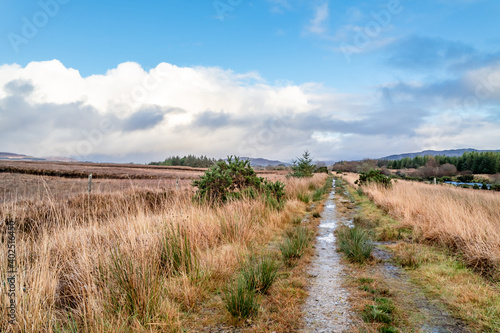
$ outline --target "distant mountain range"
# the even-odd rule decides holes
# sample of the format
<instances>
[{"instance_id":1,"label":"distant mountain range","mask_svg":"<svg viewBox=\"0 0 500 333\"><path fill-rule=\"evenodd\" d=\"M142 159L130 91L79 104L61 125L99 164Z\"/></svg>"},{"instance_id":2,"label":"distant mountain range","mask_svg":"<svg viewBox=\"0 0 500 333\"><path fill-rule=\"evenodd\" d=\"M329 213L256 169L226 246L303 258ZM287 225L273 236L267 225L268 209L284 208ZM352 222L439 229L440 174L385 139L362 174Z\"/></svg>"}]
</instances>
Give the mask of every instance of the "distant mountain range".
<instances>
[{"instance_id":1,"label":"distant mountain range","mask_svg":"<svg viewBox=\"0 0 500 333\"><path fill-rule=\"evenodd\" d=\"M242 160L249 160L252 167L255 167L259 166L261 167L272 166L274 167L280 165L288 166L292 164L288 163L287 163L276 160L270 160L262 158L255 158L241 157Z\"/></svg>"},{"instance_id":2,"label":"distant mountain range","mask_svg":"<svg viewBox=\"0 0 500 333\"><path fill-rule=\"evenodd\" d=\"M70 158L62 157L50 157L40 158L27 155L11 153L4 152L0 152L0 161L44 161L65 162L74 162L78 161Z\"/></svg>"},{"instance_id":3,"label":"distant mountain range","mask_svg":"<svg viewBox=\"0 0 500 333\"><path fill-rule=\"evenodd\" d=\"M396 160L408 157L409 158L413 158L417 156L424 156L428 155L433 156L443 155L453 157L457 157L461 156L466 152L500 152L500 150L479 150L471 148L465 148L461 149L457 149L437 151L433 150L425 150L420 152L412 153L397 154L384 157L380 158L386 160Z\"/></svg>"}]
</instances>

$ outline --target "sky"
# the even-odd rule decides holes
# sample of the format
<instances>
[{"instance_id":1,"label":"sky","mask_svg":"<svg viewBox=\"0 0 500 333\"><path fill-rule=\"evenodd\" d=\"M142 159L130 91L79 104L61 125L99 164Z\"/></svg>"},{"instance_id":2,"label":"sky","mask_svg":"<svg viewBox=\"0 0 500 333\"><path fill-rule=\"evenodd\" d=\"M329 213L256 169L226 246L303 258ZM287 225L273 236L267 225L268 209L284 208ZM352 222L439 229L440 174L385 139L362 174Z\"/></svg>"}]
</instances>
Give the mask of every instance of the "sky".
<instances>
[{"instance_id":1,"label":"sky","mask_svg":"<svg viewBox=\"0 0 500 333\"><path fill-rule=\"evenodd\" d=\"M337 0L120 0L39 0L3 0L0 6L0 151L38 156L63 156L85 161L144 163L163 160L168 156L193 154L221 158L231 155L289 161L308 149L316 160L336 161L379 157L399 153L459 148L500 149L500 2L496 0L400 0L341 1Z\"/></svg>"}]
</instances>

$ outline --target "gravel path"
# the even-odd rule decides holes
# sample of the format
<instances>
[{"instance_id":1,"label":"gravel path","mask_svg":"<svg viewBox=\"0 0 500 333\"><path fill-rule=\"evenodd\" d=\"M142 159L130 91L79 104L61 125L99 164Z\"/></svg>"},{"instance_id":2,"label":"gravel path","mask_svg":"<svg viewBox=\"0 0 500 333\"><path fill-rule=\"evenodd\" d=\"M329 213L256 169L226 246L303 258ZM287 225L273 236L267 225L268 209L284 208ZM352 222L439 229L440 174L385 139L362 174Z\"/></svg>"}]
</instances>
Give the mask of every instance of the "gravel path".
<instances>
[{"instance_id":1,"label":"gravel path","mask_svg":"<svg viewBox=\"0 0 500 333\"><path fill-rule=\"evenodd\" d=\"M309 296L304 306L304 310L305 316L304 320L305 324L302 332L342 332L348 330L351 322L347 290L341 287L342 280L345 275L340 260L342 255L336 251L334 230L337 226L335 199L335 185L325 204L325 208L322 216L316 243L316 255L313 259L309 274L310 280Z\"/></svg>"}]
</instances>

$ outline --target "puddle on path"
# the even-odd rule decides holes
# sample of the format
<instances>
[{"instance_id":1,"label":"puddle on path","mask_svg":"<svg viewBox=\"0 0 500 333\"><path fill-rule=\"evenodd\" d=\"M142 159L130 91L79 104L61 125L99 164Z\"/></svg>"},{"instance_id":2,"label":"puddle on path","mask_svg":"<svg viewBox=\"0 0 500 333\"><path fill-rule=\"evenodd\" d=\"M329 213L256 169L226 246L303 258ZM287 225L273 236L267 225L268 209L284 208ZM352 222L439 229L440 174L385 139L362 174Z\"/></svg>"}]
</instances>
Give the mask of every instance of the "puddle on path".
<instances>
[{"instance_id":1,"label":"puddle on path","mask_svg":"<svg viewBox=\"0 0 500 333\"><path fill-rule=\"evenodd\" d=\"M304 319L305 326L302 332L342 332L348 330L351 323L350 314L350 307L348 301L349 294L342 286L342 281L345 276L341 262L341 254L336 252L334 231L338 224L336 218L336 208L334 200L335 196L335 187L334 187L326 202L319 227L316 245L316 255L313 259L311 265L309 284L309 296L303 308L305 314Z\"/></svg>"}]
</instances>

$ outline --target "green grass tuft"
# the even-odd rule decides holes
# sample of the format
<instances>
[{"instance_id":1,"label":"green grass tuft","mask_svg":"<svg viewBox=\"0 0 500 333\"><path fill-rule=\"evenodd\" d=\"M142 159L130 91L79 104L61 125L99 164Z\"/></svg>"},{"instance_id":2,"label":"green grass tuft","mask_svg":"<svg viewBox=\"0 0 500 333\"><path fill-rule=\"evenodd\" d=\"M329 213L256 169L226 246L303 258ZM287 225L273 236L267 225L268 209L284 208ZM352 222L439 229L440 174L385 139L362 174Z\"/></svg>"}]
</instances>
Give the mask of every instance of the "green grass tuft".
<instances>
[{"instance_id":1,"label":"green grass tuft","mask_svg":"<svg viewBox=\"0 0 500 333\"><path fill-rule=\"evenodd\" d=\"M374 247L369 241L367 232L365 230L358 227L350 228L348 227L338 228L337 232L338 244L341 250L350 261L358 263L364 263L367 259L371 257L371 252Z\"/></svg>"},{"instance_id":2,"label":"green grass tuft","mask_svg":"<svg viewBox=\"0 0 500 333\"><path fill-rule=\"evenodd\" d=\"M287 233L284 240L280 245L280 250L282 254L283 259L287 266L293 266L294 260L300 258L304 253L307 248L310 244L311 240L311 234L307 227L301 226L295 228L291 231Z\"/></svg>"},{"instance_id":3,"label":"green grass tuft","mask_svg":"<svg viewBox=\"0 0 500 333\"><path fill-rule=\"evenodd\" d=\"M240 275L236 282L235 282L226 289L224 301L225 301L225 306L228 311L233 317L241 319L245 319L257 313L259 306L257 302L255 290L249 290L246 278L242 275Z\"/></svg>"}]
</instances>

